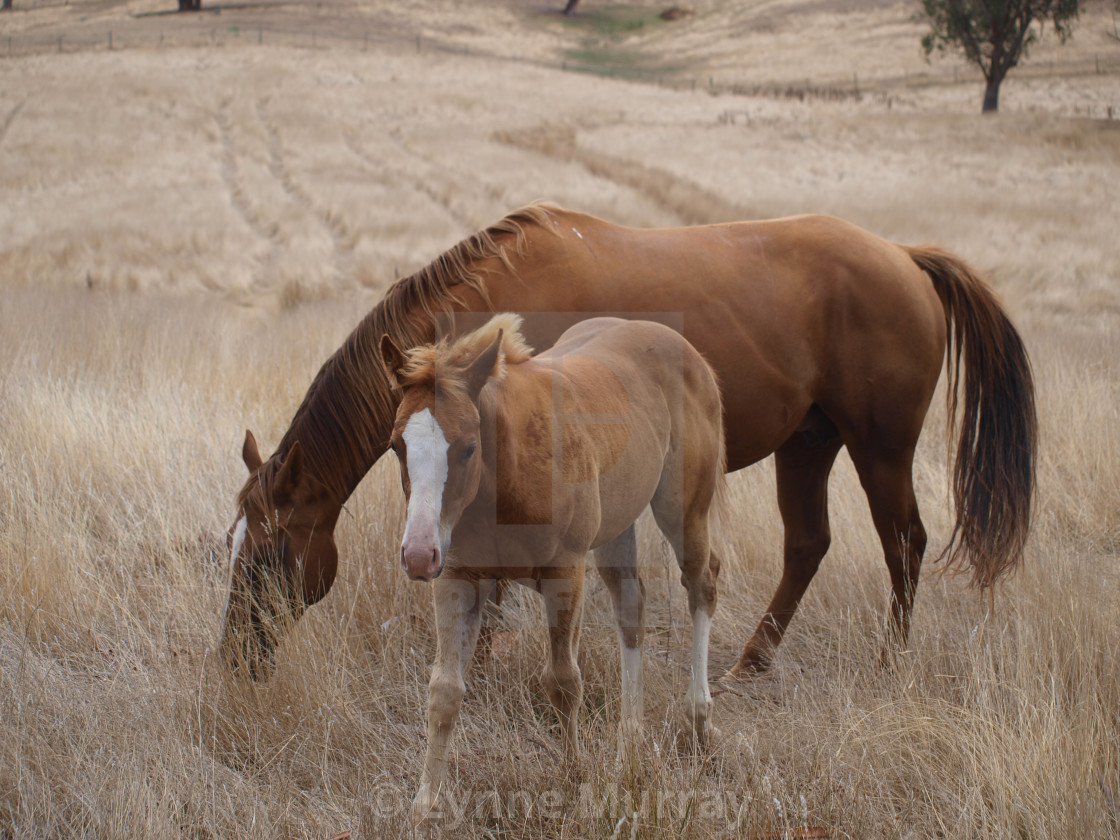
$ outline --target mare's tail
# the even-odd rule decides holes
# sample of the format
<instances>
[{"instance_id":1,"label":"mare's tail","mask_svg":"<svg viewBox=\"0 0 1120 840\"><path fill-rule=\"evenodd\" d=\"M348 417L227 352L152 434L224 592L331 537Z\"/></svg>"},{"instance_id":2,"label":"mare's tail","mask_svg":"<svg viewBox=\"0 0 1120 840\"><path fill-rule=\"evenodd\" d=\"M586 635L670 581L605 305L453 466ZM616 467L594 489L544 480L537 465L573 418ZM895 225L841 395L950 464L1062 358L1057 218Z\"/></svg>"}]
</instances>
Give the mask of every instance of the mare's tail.
<instances>
[{"instance_id":1,"label":"mare's tail","mask_svg":"<svg viewBox=\"0 0 1120 840\"><path fill-rule=\"evenodd\" d=\"M950 541L943 554L949 568L972 569L974 584L987 589L1021 561L1028 530L1035 477L1037 430L1033 377L1022 340L990 287L957 257L934 247L907 248L912 260L930 277L944 308L948 338L948 397L950 434L955 427L963 367L964 397L953 477L956 520Z\"/></svg>"}]
</instances>

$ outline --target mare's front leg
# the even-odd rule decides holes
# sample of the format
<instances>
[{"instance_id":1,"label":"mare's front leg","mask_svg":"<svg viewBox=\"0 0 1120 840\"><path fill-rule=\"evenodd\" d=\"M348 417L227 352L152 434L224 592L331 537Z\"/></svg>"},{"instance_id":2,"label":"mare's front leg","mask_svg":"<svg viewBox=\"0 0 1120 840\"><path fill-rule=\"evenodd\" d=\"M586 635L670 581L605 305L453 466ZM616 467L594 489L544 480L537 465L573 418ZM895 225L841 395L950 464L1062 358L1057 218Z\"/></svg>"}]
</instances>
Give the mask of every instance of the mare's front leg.
<instances>
[{"instance_id":1,"label":"mare's front leg","mask_svg":"<svg viewBox=\"0 0 1120 840\"><path fill-rule=\"evenodd\" d=\"M486 596L478 582L456 577L446 572L432 583L437 633L437 651L429 685L427 748L419 791L413 801L413 819L418 822L429 816L435 807L444 781L449 744L465 691L463 668L472 656L480 627L482 601Z\"/></svg>"},{"instance_id":2,"label":"mare's front leg","mask_svg":"<svg viewBox=\"0 0 1120 840\"><path fill-rule=\"evenodd\" d=\"M584 573L583 556L558 559L555 566L543 571L540 577L541 594L544 600L550 647L550 662L543 678L544 687L556 711L563 731L567 756L574 761L580 755L580 742L578 728L579 711L582 700L582 678L576 659L578 650L583 601Z\"/></svg>"}]
</instances>

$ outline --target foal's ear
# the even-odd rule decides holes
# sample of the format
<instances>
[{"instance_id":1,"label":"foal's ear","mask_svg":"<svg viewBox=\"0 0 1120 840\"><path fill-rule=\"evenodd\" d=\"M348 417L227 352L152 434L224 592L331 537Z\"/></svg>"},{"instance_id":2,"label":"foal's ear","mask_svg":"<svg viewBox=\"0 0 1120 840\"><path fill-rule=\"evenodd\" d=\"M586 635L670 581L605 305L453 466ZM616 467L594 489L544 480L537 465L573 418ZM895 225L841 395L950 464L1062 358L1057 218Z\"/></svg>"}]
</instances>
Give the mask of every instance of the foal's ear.
<instances>
[{"instance_id":1,"label":"foal's ear","mask_svg":"<svg viewBox=\"0 0 1120 840\"><path fill-rule=\"evenodd\" d=\"M293 493L300 482L303 471L303 463L302 449L300 444L297 440L292 446L276 474L273 492L273 497L277 502L282 503L289 501Z\"/></svg>"},{"instance_id":2,"label":"foal's ear","mask_svg":"<svg viewBox=\"0 0 1120 840\"><path fill-rule=\"evenodd\" d=\"M390 383L394 387L399 387L399 374L406 362L406 356L388 334L383 334L379 344L380 357Z\"/></svg>"},{"instance_id":3,"label":"foal's ear","mask_svg":"<svg viewBox=\"0 0 1120 840\"><path fill-rule=\"evenodd\" d=\"M259 470L263 463L255 438L250 430L246 430L246 436L243 444L242 455L245 464L251 474Z\"/></svg>"},{"instance_id":4,"label":"foal's ear","mask_svg":"<svg viewBox=\"0 0 1120 840\"><path fill-rule=\"evenodd\" d=\"M497 336L490 346L479 355L470 365L465 374L469 393L472 401L476 400L489 378L498 375L501 365L500 353L502 345L503 330L499 329Z\"/></svg>"}]
</instances>

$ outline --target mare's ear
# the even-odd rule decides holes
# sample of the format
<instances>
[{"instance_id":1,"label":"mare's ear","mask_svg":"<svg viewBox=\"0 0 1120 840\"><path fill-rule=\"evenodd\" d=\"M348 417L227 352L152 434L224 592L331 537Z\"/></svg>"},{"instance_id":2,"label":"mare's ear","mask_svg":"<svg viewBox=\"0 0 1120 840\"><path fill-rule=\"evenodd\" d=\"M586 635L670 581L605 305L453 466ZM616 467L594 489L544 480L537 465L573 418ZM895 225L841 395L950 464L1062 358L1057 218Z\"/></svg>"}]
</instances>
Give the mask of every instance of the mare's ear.
<instances>
[{"instance_id":1,"label":"mare's ear","mask_svg":"<svg viewBox=\"0 0 1120 840\"><path fill-rule=\"evenodd\" d=\"M399 374L406 362L406 356L388 334L383 334L380 341L379 346L381 361L391 385L399 388Z\"/></svg>"},{"instance_id":2,"label":"mare's ear","mask_svg":"<svg viewBox=\"0 0 1120 840\"><path fill-rule=\"evenodd\" d=\"M290 500L303 475L303 463L302 449L300 444L297 440L292 446L276 474L273 492L274 499L281 504Z\"/></svg>"},{"instance_id":3,"label":"mare's ear","mask_svg":"<svg viewBox=\"0 0 1120 840\"><path fill-rule=\"evenodd\" d=\"M255 438L250 430L246 430L246 436L243 444L242 455L245 464L251 474L259 470L263 463Z\"/></svg>"},{"instance_id":4,"label":"mare's ear","mask_svg":"<svg viewBox=\"0 0 1120 840\"><path fill-rule=\"evenodd\" d=\"M466 372L465 376L472 401L477 400L482 389L490 377L497 375L500 369L500 354L503 337L503 330L499 329L497 336L493 343L472 362Z\"/></svg>"}]
</instances>

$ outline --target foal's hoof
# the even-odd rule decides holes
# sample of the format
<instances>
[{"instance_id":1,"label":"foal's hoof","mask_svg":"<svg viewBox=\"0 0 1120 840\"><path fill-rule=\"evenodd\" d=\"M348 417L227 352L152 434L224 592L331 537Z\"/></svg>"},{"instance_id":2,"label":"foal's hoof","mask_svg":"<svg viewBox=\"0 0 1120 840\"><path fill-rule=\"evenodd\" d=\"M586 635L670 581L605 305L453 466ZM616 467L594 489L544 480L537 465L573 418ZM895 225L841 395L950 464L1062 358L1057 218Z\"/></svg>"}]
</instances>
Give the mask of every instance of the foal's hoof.
<instances>
[{"instance_id":1,"label":"foal's hoof","mask_svg":"<svg viewBox=\"0 0 1120 840\"><path fill-rule=\"evenodd\" d=\"M701 751L711 751L722 741L723 737L722 732L710 723L702 734L698 733L697 738L697 743Z\"/></svg>"},{"instance_id":2,"label":"foal's hoof","mask_svg":"<svg viewBox=\"0 0 1120 840\"><path fill-rule=\"evenodd\" d=\"M436 818L439 814L437 806L438 802L438 791L433 791L428 785L423 785L414 798L411 811L413 826L420 826Z\"/></svg>"}]
</instances>

